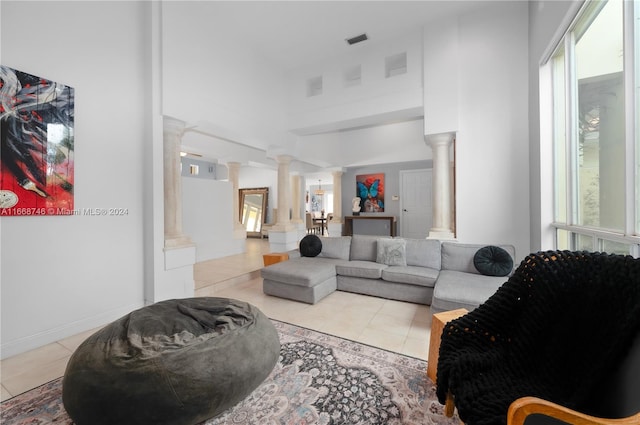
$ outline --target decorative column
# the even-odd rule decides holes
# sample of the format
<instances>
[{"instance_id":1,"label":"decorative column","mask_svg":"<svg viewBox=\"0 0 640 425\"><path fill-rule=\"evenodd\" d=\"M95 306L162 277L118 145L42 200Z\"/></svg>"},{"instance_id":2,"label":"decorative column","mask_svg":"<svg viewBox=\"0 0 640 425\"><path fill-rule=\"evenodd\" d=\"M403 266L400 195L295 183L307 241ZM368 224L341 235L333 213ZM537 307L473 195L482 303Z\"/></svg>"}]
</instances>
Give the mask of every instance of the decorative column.
<instances>
[{"instance_id":1,"label":"decorative column","mask_svg":"<svg viewBox=\"0 0 640 425\"><path fill-rule=\"evenodd\" d=\"M450 160L449 156L450 146L454 139L456 133L439 133L441 134L427 135L427 141L432 146L433 156L433 226L430 230L429 235L429 239L454 239L455 236L452 230L452 225L453 221L451 204L452 194L452 188L450 170Z\"/></svg>"},{"instance_id":2,"label":"decorative column","mask_svg":"<svg viewBox=\"0 0 640 425\"><path fill-rule=\"evenodd\" d=\"M157 269L151 281L145 283L145 295L148 302L156 302L168 299L193 297L195 289L193 274L193 266L196 261L196 247L189 237L183 233L182 220L182 186L180 149L182 136L185 128L185 122L166 116L163 119L163 149L164 231L163 268L162 273Z\"/></svg>"},{"instance_id":3,"label":"decorative column","mask_svg":"<svg viewBox=\"0 0 640 425\"><path fill-rule=\"evenodd\" d=\"M329 236L342 236L342 187L341 189L343 170L339 170L337 171L332 171L333 185L333 219L327 222L327 227Z\"/></svg>"},{"instance_id":4,"label":"decorative column","mask_svg":"<svg viewBox=\"0 0 640 425\"><path fill-rule=\"evenodd\" d=\"M301 216L301 179L300 175L293 175L291 183L292 187L292 223L297 225L298 224L303 223Z\"/></svg>"},{"instance_id":5,"label":"decorative column","mask_svg":"<svg viewBox=\"0 0 640 425\"><path fill-rule=\"evenodd\" d=\"M332 222L338 223L342 223L342 203L341 178L343 174L343 171L332 171L333 183L333 214L334 214Z\"/></svg>"},{"instance_id":6,"label":"decorative column","mask_svg":"<svg viewBox=\"0 0 640 425\"><path fill-rule=\"evenodd\" d=\"M291 228L291 223L289 213L291 206L290 174L289 170L292 157L287 155L280 155L275 158L278 164L278 199L277 203L278 207L277 216L278 217L276 226L278 230L282 230Z\"/></svg>"},{"instance_id":7,"label":"decorative column","mask_svg":"<svg viewBox=\"0 0 640 425\"><path fill-rule=\"evenodd\" d=\"M181 161L180 153L181 139L184 132L185 122L169 117L164 117L163 124L164 128L163 132L164 150L164 210L165 248L176 248L180 247L193 246L192 242L188 236L183 234L182 223L182 196Z\"/></svg>"},{"instance_id":8,"label":"decorative column","mask_svg":"<svg viewBox=\"0 0 640 425\"><path fill-rule=\"evenodd\" d=\"M240 211L239 188L239 173L241 164L238 162L227 162L228 178L232 186L232 190L233 194L232 199L233 204L232 217L234 239L246 239L246 232L240 220Z\"/></svg>"},{"instance_id":9,"label":"decorative column","mask_svg":"<svg viewBox=\"0 0 640 425\"><path fill-rule=\"evenodd\" d=\"M269 241L271 252L285 252L296 248L298 241L298 232L296 226L293 225L289 217L289 213L291 206L291 194L291 181L289 169L293 157L286 155L279 155L275 158L278 164L278 185L277 190L278 194L277 207L277 221L269 233Z\"/></svg>"}]
</instances>

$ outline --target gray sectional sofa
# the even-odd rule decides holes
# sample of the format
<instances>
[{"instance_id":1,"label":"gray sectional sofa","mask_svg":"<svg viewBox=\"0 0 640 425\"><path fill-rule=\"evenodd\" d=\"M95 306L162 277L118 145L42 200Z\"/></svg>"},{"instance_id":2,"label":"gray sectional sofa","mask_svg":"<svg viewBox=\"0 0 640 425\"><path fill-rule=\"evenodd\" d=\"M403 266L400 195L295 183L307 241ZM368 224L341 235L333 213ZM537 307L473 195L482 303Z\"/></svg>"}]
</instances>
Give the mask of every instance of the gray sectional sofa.
<instances>
[{"instance_id":1,"label":"gray sectional sofa","mask_svg":"<svg viewBox=\"0 0 640 425\"><path fill-rule=\"evenodd\" d=\"M486 245L443 242L437 240L396 238L362 235L337 237L322 237L322 250L316 257L301 256L299 249L289 252L290 260L267 266L261 270L264 293L307 303L314 304L336 290L352 292L392 299L430 305L433 313L459 308L474 309L488 298L506 281L507 277L485 276L474 267L474 257L477 251ZM498 245L508 252L515 266L515 248L510 245ZM391 257L381 256L378 247L378 240L382 248L391 252Z\"/></svg>"}]
</instances>

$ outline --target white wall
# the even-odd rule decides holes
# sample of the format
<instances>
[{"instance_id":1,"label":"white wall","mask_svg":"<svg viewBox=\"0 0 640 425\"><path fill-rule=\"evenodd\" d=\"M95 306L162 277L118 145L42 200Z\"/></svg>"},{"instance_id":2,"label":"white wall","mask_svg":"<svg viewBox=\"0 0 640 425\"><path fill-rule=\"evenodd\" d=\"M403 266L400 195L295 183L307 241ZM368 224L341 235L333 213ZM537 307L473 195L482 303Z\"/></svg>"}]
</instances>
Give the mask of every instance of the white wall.
<instances>
[{"instance_id":1,"label":"white wall","mask_svg":"<svg viewBox=\"0 0 640 425\"><path fill-rule=\"evenodd\" d=\"M191 123L204 121L210 124L209 128L216 128L218 133L214 135L266 150L269 146L282 143L284 134L284 101L283 76L278 70L248 47L243 45L236 39L230 40L222 26L217 26L215 21L226 19L219 11L221 6L219 2L163 2L163 113Z\"/></svg>"},{"instance_id":2,"label":"white wall","mask_svg":"<svg viewBox=\"0 0 640 425\"><path fill-rule=\"evenodd\" d=\"M476 12L459 17L459 67L457 71L459 76L459 127L456 143L456 199L457 235L460 241L474 243L509 243L515 245L519 259L528 254L530 249L529 220L528 75L528 7L526 2L500 2Z\"/></svg>"},{"instance_id":3,"label":"white wall","mask_svg":"<svg viewBox=\"0 0 640 425\"><path fill-rule=\"evenodd\" d=\"M298 142L298 151L303 157L312 156L316 158L341 167L419 160L432 158L431 147L424 141L423 120L415 120L402 122L354 130L305 136L300 136Z\"/></svg>"},{"instance_id":4,"label":"white wall","mask_svg":"<svg viewBox=\"0 0 640 425\"><path fill-rule=\"evenodd\" d=\"M391 215L396 217L398 221L396 230L400 230L402 215L400 211L400 201L392 199L395 196L401 197L400 188L401 181L400 172L407 170L414 170L433 169L433 164L431 160L418 160L408 162L359 166L347 168L342 177L342 217L352 214L352 200L357 194L356 176L363 174L382 173L385 175L384 184L385 208L384 215ZM425 222L431 222L431 210L425 213Z\"/></svg>"},{"instance_id":5,"label":"white wall","mask_svg":"<svg viewBox=\"0 0 640 425\"><path fill-rule=\"evenodd\" d=\"M268 187L269 191L266 222L269 223L273 223L276 218L273 213L273 208L277 208L278 191L277 184L277 170L265 168L258 168L246 166L241 167L238 179L239 184L239 188L245 188Z\"/></svg>"},{"instance_id":6,"label":"white wall","mask_svg":"<svg viewBox=\"0 0 640 425\"><path fill-rule=\"evenodd\" d=\"M144 95L145 73L144 18L148 6L146 2L1 2L2 64L75 87L75 208L126 208L129 214L122 216L1 217L1 278L2 358L106 323L143 304L143 196L143 155L150 136L146 133ZM25 18L30 22L26 31Z\"/></svg>"},{"instance_id":7,"label":"white wall","mask_svg":"<svg viewBox=\"0 0 640 425\"><path fill-rule=\"evenodd\" d=\"M196 261L203 261L235 254L243 252L242 246L233 239L232 214L232 208L227 207L232 205L232 185L227 181L221 181L197 178L183 177L182 182L183 210L183 230L196 245Z\"/></svg>"},{"instance_id":8,"label":"white wall","mask_svg":"<svg viewBox=\"0 0 640 425\"><path fill-rule=\"evenodd\" d=\"M288 118L287 128L299 134L308 134L308 131L323 131L339 128L346 123L357 123L359 119L375 116L406 110L418 109L421 116L422 98L422 30L417 29L404 36L382 42L370 40L360 47L356 46L351 54L325 59L318 63L291 70L286 73L286 85ZM407 58L407 73L385 78L385 57L406 52ZM362 74L361 85L345 87L343 82L345 69L355 65L361 65ZM317 96L307 97L307 80L317 76L323 76L323 93Z\"/></svg>"}]
</instances>

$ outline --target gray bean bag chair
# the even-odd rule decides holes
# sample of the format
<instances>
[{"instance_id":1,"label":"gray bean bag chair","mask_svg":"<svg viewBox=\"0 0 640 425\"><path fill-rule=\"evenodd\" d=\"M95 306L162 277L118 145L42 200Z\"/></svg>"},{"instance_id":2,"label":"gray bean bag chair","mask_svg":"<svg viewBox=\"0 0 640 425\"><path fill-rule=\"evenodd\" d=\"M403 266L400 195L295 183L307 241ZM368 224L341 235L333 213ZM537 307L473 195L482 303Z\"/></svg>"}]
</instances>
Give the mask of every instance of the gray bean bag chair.
<instances>
[{"instance_id":1,"label":"gray bean bag chair","mask_svg":"<svg viewBox=\"0 0 640 425\"><path fill-rule=\"evenodd\" d=\"M164 301L136 310L98 331L81 344L69 361L63 381L63 404L69 415L77 425L124 425L129 424L180 425L192 425L222 413L249 395L269 374L277 362L280 346L278 335L273 325L261 311L248 303L224 298L192 298Z\"/></svg>"}]
</instances>

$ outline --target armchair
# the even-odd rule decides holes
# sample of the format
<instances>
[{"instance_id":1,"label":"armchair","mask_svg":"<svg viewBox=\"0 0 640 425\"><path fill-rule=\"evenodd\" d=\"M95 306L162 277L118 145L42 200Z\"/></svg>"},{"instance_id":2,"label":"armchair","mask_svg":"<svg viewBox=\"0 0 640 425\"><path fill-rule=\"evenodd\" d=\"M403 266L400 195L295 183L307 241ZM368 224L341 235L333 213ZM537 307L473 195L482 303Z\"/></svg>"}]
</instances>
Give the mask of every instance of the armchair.
<instances>
[{"instance_id":1,"label":"armchair","mask_svg":"<svg viewBox=\"0 0 640 425\"><path fill-rule=\"evenodd\" d=\"M578 412L548 401L534 397L523 397L513 402L509 408L507 418L507 425L524 425L525 421L531 418L534 423L554 424L559 422L564 423L586 425L636 425L640 424L640 413L628 417L616 419L595 417ZM554 420L556 422L548 422Z\"/></svg>"},{"instance_id":2,"label":"armchair","mask_svg":"<svg viewBox=\"0 0 640 425\"><path fill-rule=\"evenodd\" d=\"M473 425L517 423L534 410L532 405L551 406L548 401L598 417L621 417L640 412L638 390L640 375L640 260L627 256L584 252L550 251L532 254L525 258L512 276L489 300L468 314L447 324L442 336L437 373L437 394L441 403L454 404L462 421ZM570 423L592 423L583 418ZM628 422L638 424L638 417L632 418ZM508 417L509 406L516 400ZM570 417L560 415L565 422Z\"/></svg>"}]
</instances>

